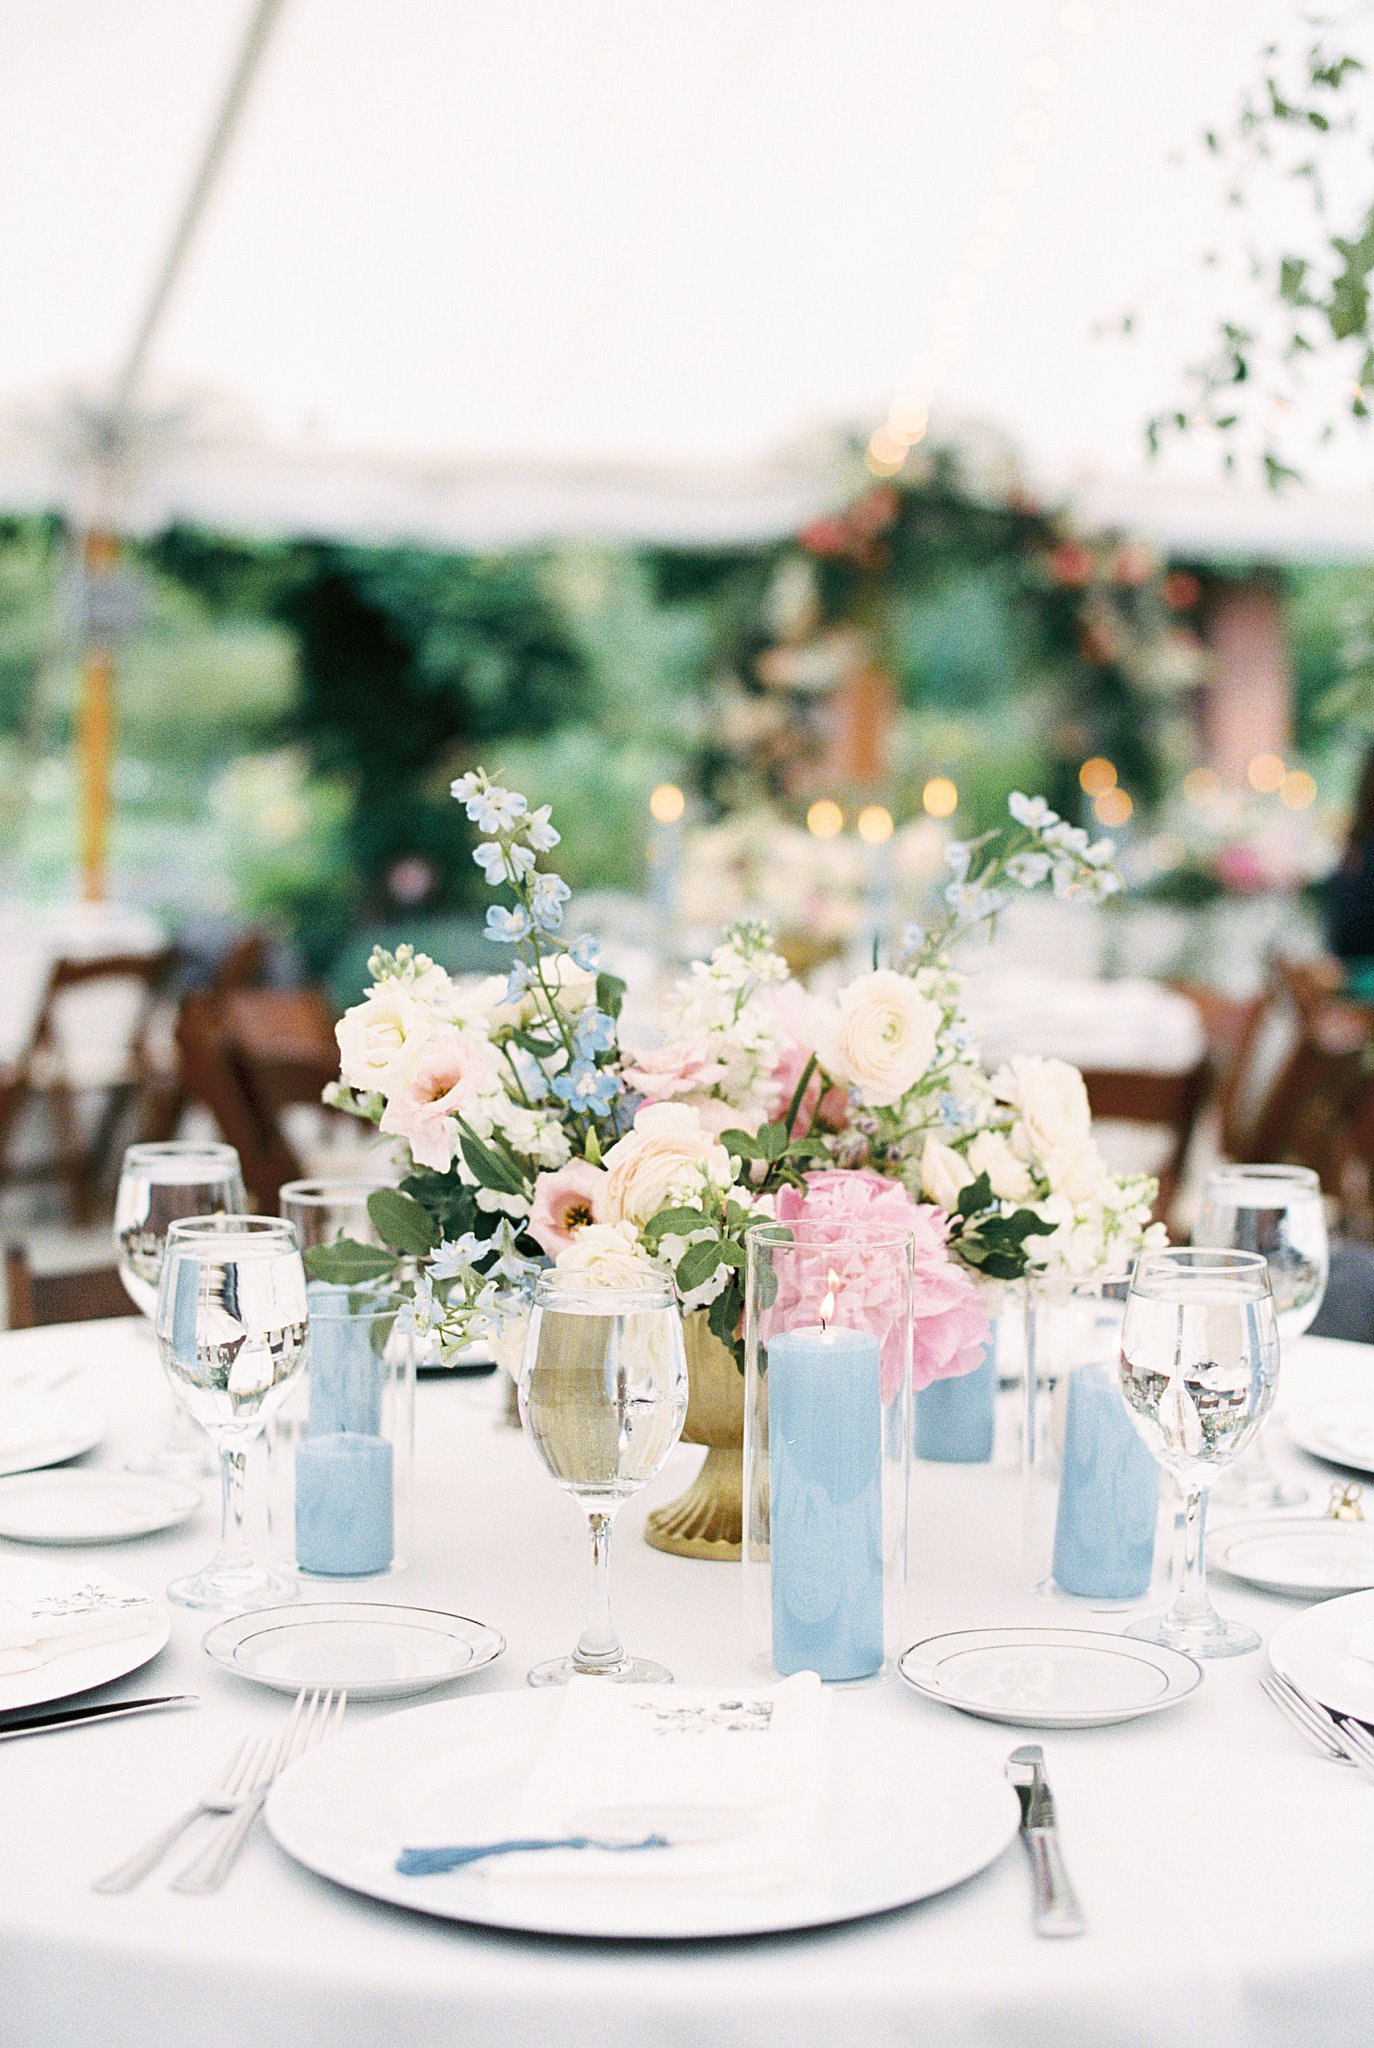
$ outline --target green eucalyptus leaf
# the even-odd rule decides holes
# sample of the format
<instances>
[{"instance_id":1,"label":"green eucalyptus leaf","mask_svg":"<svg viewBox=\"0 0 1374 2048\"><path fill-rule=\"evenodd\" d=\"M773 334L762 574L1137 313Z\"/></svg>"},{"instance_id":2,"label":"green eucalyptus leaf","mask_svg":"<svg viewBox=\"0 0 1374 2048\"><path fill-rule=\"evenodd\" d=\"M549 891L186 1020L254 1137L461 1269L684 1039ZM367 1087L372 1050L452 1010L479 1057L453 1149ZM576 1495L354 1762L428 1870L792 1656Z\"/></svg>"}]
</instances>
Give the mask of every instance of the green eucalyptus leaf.
<instances>
[{"instance_id":1,"label":"green eucalyptus leaf","mask_svg":"<svg viewBox=\"0 0 1374 2048\"><path fill-rule=\"evenodd\" d=\"M422 1256L433 1250L439 1241L439 1232L430 1212L411 1196L396 1189L375 1189L368 1199L368 1213L371 1221L386 1244L409 1256Z\"/></svg>"},{"instance_id":2,"label":"green eucalyptus leaf","mask_svg":"<svg viewBox=\"0 0 1374 2048\"><path fill-rule=\"evenodd\" d=\"M510 1194L523 1194L525 1190L523 1180L514 1167L499 1154L469 1131L463 1131L460 1136L460 1147L463 1159L482 1186L495 1192Z\"/></svg>"},{"instance_id":3,"label":"green eucalyptus leaf","mask_svg":"<svg viewBox=\"0 0 1374 2048\"><path fill-rule=\"evenodd\" d=\"M719 1240L699 1242L690 1246L679 1263L676 1272L677 1283L682 1293L689 1293L708 1282L722 1262L723 1248Z\"/></svg>"},{"instance_id":4,"label":"green eucalyptus leaf","mask_svg":"<svg viewBox=\"0 0 1374 2048\"><path fill-rule=\"evenodd\" d=\"M309 1278L341 1287L351 1287L391 1276L396 1271L397 1261L392 1253L383 1248L340 1237L335 1243L310 1247L303 1254L303 1264Z\"/></svg>"}]
</instances>

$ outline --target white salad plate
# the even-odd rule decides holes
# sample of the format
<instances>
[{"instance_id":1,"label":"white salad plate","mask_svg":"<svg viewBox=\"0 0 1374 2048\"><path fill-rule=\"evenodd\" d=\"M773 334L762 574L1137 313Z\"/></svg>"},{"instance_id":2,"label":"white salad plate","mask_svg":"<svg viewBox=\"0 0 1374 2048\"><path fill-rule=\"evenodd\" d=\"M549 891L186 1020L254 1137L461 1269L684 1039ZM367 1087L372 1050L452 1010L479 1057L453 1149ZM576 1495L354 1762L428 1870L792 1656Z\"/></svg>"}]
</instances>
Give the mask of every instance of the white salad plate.
<instances>
[{"instance_id":1,"label":"white salad plate","mask_svg":"<svg viewBox=\"0 0 1374 2048\"><path fill-rule=\"evenodd\" d=\"M21 1585L26 1598L50 1577L52 1593L62 1597L84 1580L98 1584L101 1589L140 1603L139 1624L117 1639L64 1649L55 1644L46 1661L21 1672L0 1672L0 1713L43 1705L107 1684L145 1665L166 1645L172 1628L167 1610L140 1590L101 1571L86 1573L52 1563L24 1559L21 1579L16 1560L0 1560L0 1603Z\"/></svg>"},{"instance_id":2,"label":"white salad plate","mask_svg":"<svg viewBox=\"0 0 1374 2048\"><path fill-rule=\"evenodd\" d=\"M1201 1666L1181 1652L1122 1635L1057 1627L1013 1627L948 1632L920 1641L904 1652L897 1667L903 1679L924 1696L978 1717L1016 1726L1063 1729L1104 1725L1167 1709L1188 1697L1203 1682Z\"/></svg>"},{"instance_id":3,"label":"white salad plate","mask_svg":"<svg viewBox=\"0 0 1374 2048\"><path fill-rule=\"evenodd\" d=\"M101 1414L90 1404L55 1393L25 1389L0 1396L0 1477L24 1473L63 1463L92 1449L105 1434Z\"/></svg>"},{"instance_id":4,"label":"white salad plate","mask_svg":"<svg viewBox=\"0 0 1374 2048\"><path fill-rule=\"evenodd\" d=\"M505 1649L505 1639L487 1624L442 1611L384 1603L311 1601L238 1614L213 1626L202 1639L202 1647L213 1660L240 1677L292 1694L304 1686L345 1688L353 1700L404 1698L468 1676L492 1663Z\"/></svg>"},{"instance_id":5,"label":"white salad plate","mask_svg":"<svg viewBox=\"0 0 1374 2048\"><path fill-rule=\"evenodd\" d=\"M1362 1591L1326 1601L1289 1618L1274 1634L1267 1648L1272 1669L1329 1709L1374 1724L1374 1591Z\"/></svg>"},{"instance_id":6,"label":"white salad plate","mask_svg":"<svg viewBox=\"0 0 1374 2048\"><path fill-rule=\"evenodd\" d=\"M855 1702L853 1713L832 1716L827 1738L830 1781L813 1851L783 1882L682 1878L629 1857L633 1872L568 1878L493 1876L490 1862L430 1876L401 1877L394 1865L403 1847L500 1838L508 1832L511 1807L560 1709L560 1692L522 1689L439 1703L371 1722L306 1754L273 1786L267 1821L281 1848L310 1869L356 1892L447 1919L550 1935L653 1940L756 1935L832 1924L890 1910L939 1893L971 1877L996 1859L1018 1832L1020 1803L999 1768L937 1728L915 1740L903 1714Z\"/></svg>"},{"instance_id":7,"label":"white salad plate","mask_svg":"<svg viewBox=\"0 0 1374 2048\"><path fill-rule=\"evenodd\" d=\"M1223 1525L1209 1537L1208 1565L1262 1590L1314 1600L1374 1586L1374 1524L1328 1517L1288 1517L1276 1516Z\"/></svg>"},{"instance_id":8,"label":"white salad plate","mask_svg":"<svg viewBox=\"0 0 1374 2048\"><path fill-rule=\"evenodd\" d=\"M178 1525L199 1511L203 1496L197 1487L157 1476L83 1469L47 1469L0 1480L0 1537L31 1544L58 1545L106 1544L126 1541Z\"/></svg>"},{"instance_id":9,"label":"white salad plate","mask_svg":"<svg viewBox=\"0 0 1374 2048\"><path fill-rule=\"evenodd\" d=\"M1287 1422L1289 1436L1298 1447L1323 1460L1366 1474L1374 1475L1374 1410L1349 1404L1332 1402L1295 1413Z\"/></svg>"}]
</instances>

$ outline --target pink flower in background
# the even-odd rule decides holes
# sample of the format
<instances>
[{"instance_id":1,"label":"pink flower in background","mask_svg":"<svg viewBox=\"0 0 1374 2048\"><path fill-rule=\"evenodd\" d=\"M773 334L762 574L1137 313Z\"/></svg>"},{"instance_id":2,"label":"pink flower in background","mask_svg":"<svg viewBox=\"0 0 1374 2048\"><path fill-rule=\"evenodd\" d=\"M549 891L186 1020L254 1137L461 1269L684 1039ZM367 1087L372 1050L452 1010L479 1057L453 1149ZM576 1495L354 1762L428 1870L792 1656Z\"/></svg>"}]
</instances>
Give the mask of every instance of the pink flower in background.
<instances>
[{"instance_id":1,"label":"pink flower in background","mask_svg":"<svg viewBox=\"0 0 1374 2048\"><path fill-rule=\"evenodd\" d=\"M725 1078L727 1070L724 1064L711 1058L697 1041L681 1039L647 1051L627 1054L629 1063L622 1066L622 1079L649 1102L664 1101L708 1090Z\"/></svg>"},{"instance_id":2,"label":"pink flower in background","mask_svg":"<svg viewBox=\"0 0 1374 2048\"><path fill-rule=\"evenodd\" d=\"M883 1399L890 1399L901 1379L905 1277L892 1252L890 1239L900 1232L914 1237L913 1341L909 1367L914 1388L975 1370L989 1338L989 1325L973 1280L953 1262L946 1245L947 1219L939 1208L916 1204L901 1185L869 1170L824 1169L807 1175L805 1191L784 1187L777 1196L777 1221L791 1226L799 1251L779 1258L779 1295L770 1317L776 1327L819 1322L821 1301L834 1284L836 1324L876 1334L881 1348Z\"/></svg>"},{"instance_id":3,"label":"pink flower in background","mask_svg":"<svg viewBox=\"0 0 1374 2048\"><path fill-rule=\"evenodd\" d=\"M426 1039L412 1056L405 1058L380 1120L381 1132L406 1139L415 1162L443 1172L452 1164L456 1143L455 1116L470 1108L492 1078L492 1056L484 1039L455 1028L443 1029Z\"/></svg>"},{"instance_id":4,"label":"pink flower in background","mask_svg":"<svg viewBox=\"0 0 1374 2048\"><path fill-rule=\"evenodd\" d=\"M787 1041L771 1076L776 1093L769 1113L776 1120L786 1115L802 1073L816 1046L816 1003L797 982L789 980L766 991L764 1001ZM796 1124L797 1134L804 1134L814 1123L835 1132L845 1129L848 1115L848 1095L845 1089L836 1086L823 1093L819 1075L813 1076L801 1101Z\"/></svg>"},{"instance_id":5,"label":"pink flower in background","mask_svg":"<svg viewBox=\"0 0 1374 2048\"><path fill-rule=\"evenodd\" d=\"M1271 884L1272 878L1264 861L1256 848L1242 841L1221 849L1217 856L1216 867L1218 878L1227 889L1243 894L1256 894L1264 892Z\"/></svg>"},{"instance_id":6,"label":"pink flower in background","mask_svg":"<svg viewBox=\"0 0 1374 2048\"><path fill-rule=\"evenodd\" d=\"M589 1224L604 1222L604 1193L607 1177L604 1169L578 1158L557 1171L539 1174L527 1230L552 1258L570 1246L578 1231Z\"/></svg>"}]
</instances>

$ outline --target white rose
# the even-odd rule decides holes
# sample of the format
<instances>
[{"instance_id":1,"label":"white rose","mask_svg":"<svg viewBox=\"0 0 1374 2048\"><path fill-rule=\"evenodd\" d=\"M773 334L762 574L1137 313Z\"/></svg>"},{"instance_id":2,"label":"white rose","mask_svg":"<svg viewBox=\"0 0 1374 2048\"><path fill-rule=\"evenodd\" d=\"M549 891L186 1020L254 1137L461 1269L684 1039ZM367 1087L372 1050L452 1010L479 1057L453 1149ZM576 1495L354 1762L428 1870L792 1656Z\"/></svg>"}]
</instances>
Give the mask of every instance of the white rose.
<instances>
[{"instance_id":1,"label":"white rose","mask_svg":"<svg viewBox=\"0 0 1374 2048\"><path fill-rule=\"evenodd\" d=\"M964 1159L952 1148L935 1139L928 1139L922 1154L920 1170L923 1192L940 1208L950 1213L955 1210L961 1191L974 1177Z\"/></svg>"},{"instance_id":2,"label":"white rose","mask_svg":"<svg viewBox=\"0 0 1374 2048\"><path fill-rule=\"evenodd\" d=\"M559 1253L554 1266L560 1283L581 1289L636 1290L650 1281L661 1282L664 1277L638 1242L633 1224L623 1223L583 1225L570 1244Z\"/></svg>"},{"instance_id":3,"label":"white rose","mask_svg":"<svg viewBox=\"0 0 1374 2048\"><path fill-rule=\"evenodd\" d=\"M930 1068L935 1055L941 1012L908 978L889 969L878 969L857 979L840 992L834 1012L822 1020L817 1049L822 1063L833 1078L857 1090L868 1107L887 1107L901 1100Z\"/></svg>"},{"instance_id":4,"label":"white rose","mask_svg":"<svg viewBox=\"0 0 1374 2048\"><path fill-rule=\"evenodd\" d=\"M1079 1151L1090 1139L1091 1115L1086 1088L1080 1071L1064 1061L1033 1056L1015 1056L994 1074L992 1084L995 1095L1018 1112L1027 1156L1032 1159Z\"/></svg>"},{"instance_id":5,"label":"white rose","mask_svg":"<svg viewBox=\"0 0 1374 2048\"><path fill-rule=\"evenodd\" d=\"M1061 1194L1074 1205L1081 1205L1099 1196L1107 1176L1106 1165L1096 1147L1089 1142L1069 1148L1050 1150L1043 1158L1044 1172L1052 1190Z\"/></svg>"},{"instance_id":6,"label":"white rose","mask_svg":"<svg viewBox=\"0 0 1374 2048\"><path fill-rule=\"evenodd\" d=\"M1034 1190L1032 1176L1005 1136L998 1132L985 1130L978 1133L968 1149L967 1157L968 1165L974 1175L987 1174L994 1195L1001 1201L1019 1202L1028 1199Z\"/></svg>"},{"instance_id":7,"label":"white rose","mask_svg":"<svg viewBox=\"0 0 1374 2048\"><path fill-rule=\"evenodd\" d=\"M732 1184L733 1171L729 1154L704 1127L696 1110L681 1103L644 1104L637 1114L633 1128L606 1152L603 1163L606 1169L605 1208L608 1218L641 1227L670 1203L675 1191L699 1190L703 1173L716 1185L723 1188Z\"/></svg>"},{"instance_id":8,"label":"white rose","mask_svg":"<svg viewBox=\"0 0 1374 2048\"><path fill-rule=\"evenodd\" d=\"M362 1092L390 1093L413 1055L437 1029L434 1013L400 980L387 980L374 986L363 1001L349 1009L335 1027L343 1081Z\"/></svg>"}]
</instances>

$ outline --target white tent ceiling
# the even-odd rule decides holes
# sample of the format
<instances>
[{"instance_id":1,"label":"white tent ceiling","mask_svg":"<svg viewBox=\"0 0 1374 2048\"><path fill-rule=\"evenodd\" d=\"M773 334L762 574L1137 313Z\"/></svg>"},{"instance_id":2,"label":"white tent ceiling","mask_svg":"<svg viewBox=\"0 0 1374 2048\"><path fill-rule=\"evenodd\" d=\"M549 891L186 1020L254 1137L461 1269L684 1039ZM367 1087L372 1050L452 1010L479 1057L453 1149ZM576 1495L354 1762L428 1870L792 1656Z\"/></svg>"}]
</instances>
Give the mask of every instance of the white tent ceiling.
<instances>
[{"instance_id":1,"label":"white tent ceiling","mask_svg":"<svg viewBox=\"0 0 1374 2048\"><path fill-rule=\"evenodd\" d=\"M935 413L995 421L1048 484L1089 484L1105 507L1168 531L1280 547L1374 538L1371 510L1316 496L1279 510L1239 492L1188 494L1189 476L1214 473L1214 454L1187 450L1147 478L1141 425L1176 395L1181 361L1218 309L1194 260L1222 219L1216 177L1169 157L1233 110L1267 30L1295 13L1290 0L1076 0L947 0L501 0L286 0L228 157L156 337L140 395L148 405L191 406L198 423L137 480L128 516L495 540L564 529L675 534L749 532L796 519L817 498L822 432L846 421L875 426L920 351L1010 154L1034 166ZM40 503L69 488L47 431L56 406L74 391L98 402L125 358L245 31L247 0L0 0L0 504ZM1142 302L1167 315L1131 344L1093 337L1094 323ZM1337 490L1364 483L1362 452L1329 474ZM1038 111L1028 147L1014 133L1029 105Z\"/></svg>"}]
</instances>

